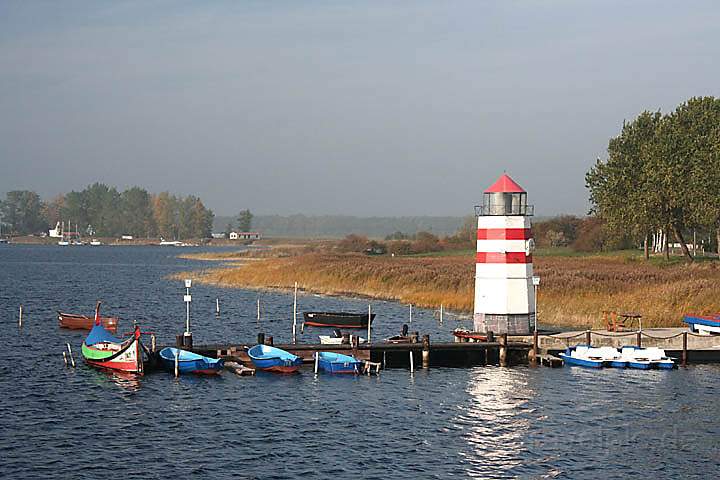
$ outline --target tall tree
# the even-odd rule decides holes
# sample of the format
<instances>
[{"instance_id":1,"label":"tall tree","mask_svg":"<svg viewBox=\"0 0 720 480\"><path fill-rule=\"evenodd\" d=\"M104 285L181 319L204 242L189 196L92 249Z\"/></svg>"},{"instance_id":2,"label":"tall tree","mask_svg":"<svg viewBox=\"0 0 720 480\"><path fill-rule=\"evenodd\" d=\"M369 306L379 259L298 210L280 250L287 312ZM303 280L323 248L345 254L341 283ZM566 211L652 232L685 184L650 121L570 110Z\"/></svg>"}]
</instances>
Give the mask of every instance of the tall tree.
<instances>
[{"instance_id":1,"label":"tall tree","mask_svg":"<svg viewBox=\"0 0 720 480\"><path fill-rule=\"evenodd\" d=\"M46 229L48 223L43 214L44 206L37 193L30 191L24 190L22 191L13 191L7 192L5 201L0 202L0 208L2 220L5 225L9 226L11 232L17 234L27 234L38 233Z\"/></svg>"},{"instance_id":2,"label":"tall tree","mask_svg":"<svg viewBox=\"0 0 720 480\"><path fill-rule=\"evenodd\" d=\"M139 187L133 187L124 191L121 195L121 215L124 233L125 232L136 237L149 237L155 233L155 223L153 213L151 198L147 191Z\"/></svg>"},{"instance_id":3,"label":"tall tree","mask_svg":"<svg viewBox=\"0 0 720 480\"><path fill-rule=\"evenodd\" d=\"M248 208L242 211L238 214L237 225L238 229L241 231L247 232L251 230L252 226L253 215Z\"/></svg>"}]
</instances>

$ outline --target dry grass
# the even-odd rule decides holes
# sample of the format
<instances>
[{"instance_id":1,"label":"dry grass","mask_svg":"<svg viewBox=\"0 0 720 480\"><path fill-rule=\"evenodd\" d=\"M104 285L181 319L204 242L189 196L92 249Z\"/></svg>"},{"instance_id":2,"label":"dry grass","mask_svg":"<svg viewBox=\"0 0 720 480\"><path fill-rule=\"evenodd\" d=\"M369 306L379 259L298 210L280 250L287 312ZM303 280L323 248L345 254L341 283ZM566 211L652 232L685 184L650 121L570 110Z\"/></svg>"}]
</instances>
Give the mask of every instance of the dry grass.
<instances>
[{"instance_id":1,"label":"dry grass","mask_svg":"<svg viewBox=\"0 0 720 480\"><path fill-rule=\"evenodd\" d=\"M538 303L541 322L547 325L600 326L602 310L630 311L642 313L644 326L664 326L679 325L685 312L708 313L720 311L720 298L717 287L720 283L720 265L716 262L691 265L677 264L664 266L616 256L563 257L541 256L535 258L535 271L542 279ZM325 294L348 294L395 300L427 307L438 307L442 302L448 309L464 312L472 311L473 296L474 256L410 257L370 257L362 255L315 253L304 254L278 257L229 268L223 267L192 273L200 281L224 286L254 288L291 288L296 280L303 290ZM184 279L185 272L176 276Z\"/></svg>"}]
</instances>

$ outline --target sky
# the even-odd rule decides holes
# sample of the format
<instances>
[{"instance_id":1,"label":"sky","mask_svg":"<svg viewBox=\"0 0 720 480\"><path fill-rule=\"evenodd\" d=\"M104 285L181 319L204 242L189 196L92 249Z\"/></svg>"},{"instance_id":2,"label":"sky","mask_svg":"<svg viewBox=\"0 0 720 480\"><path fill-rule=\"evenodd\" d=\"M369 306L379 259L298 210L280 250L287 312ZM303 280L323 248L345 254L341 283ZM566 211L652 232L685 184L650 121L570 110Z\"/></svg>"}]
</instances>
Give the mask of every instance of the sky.
<instances>
[{"instance_id":1,"label":"sky","mask_svg":"<svg viewBox=\"0 0 720 480\"><path fill-rule=\"evenodd\" d=\"M232 215L247 207L257 214L342 214L363 216L466 215L482 200L482 191L506 170L525 190L538 215L588 212L584 175L598 157L605 158L608 140L643 110L668 112L692 96L720 95L720 2L623 0L465 1L205 1L201 0L81 1L3 0L0 4L0 192L28 188L47 198L99 181L123 189L137 184L152 191L197 195L219 215Z\"/></svg>"}]
</instances>

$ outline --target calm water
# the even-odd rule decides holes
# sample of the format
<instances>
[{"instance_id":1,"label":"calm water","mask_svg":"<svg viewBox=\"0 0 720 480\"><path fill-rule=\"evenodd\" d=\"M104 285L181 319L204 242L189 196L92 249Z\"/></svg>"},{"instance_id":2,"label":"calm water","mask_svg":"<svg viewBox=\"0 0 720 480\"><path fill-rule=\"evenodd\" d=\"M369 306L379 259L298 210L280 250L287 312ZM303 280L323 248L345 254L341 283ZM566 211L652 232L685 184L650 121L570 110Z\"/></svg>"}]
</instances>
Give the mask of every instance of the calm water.
<instances>
[{"instance_id":1,"label":"calm water","mask_svg":"<svg viewBox=\"0 0 720 480\"><path fill-rule=\"evenodd\" d=\"M134 319L158 334L160 342L169 342L183 329L185 313L180 282L164 280L166 274L204 265L174 258L179 249L150 247L35 247L0 245L0 334L5 346L0 364L0 478L228 478L506 478L660 478L681 477L714 478L720 475L720 423L717 412L720 389L720 367L698 366L672 372L530 368L433 369L429 371L386 370L378 377L315 377L309 370L295 376L276 376L199 378L153 373L138 380L120 378L79 365L77 369L65 369L61 353L66 341L78 352L84 334L57 329L55 310L92 312L96 298L105 301L105 312L120 315L124 332ZM195 342L247 341L263 330L280 341L290 338L292 295L194 286L192 317ZM407 306L375 301L378 337L396 334L408 317ZM343 308L367 309L367 301L301 295L299 310ZM440 326L429 311L415 311L412 329L446 340L456 320ZM25 327L17 331L18 304L25 304ZM260 294L264 317L258 326L254 304ZM219 319L214 316L215 298L220 298L223 313ZM307 342L316 338L317 328L301 337Z\"/></svg>"}]
</instances>

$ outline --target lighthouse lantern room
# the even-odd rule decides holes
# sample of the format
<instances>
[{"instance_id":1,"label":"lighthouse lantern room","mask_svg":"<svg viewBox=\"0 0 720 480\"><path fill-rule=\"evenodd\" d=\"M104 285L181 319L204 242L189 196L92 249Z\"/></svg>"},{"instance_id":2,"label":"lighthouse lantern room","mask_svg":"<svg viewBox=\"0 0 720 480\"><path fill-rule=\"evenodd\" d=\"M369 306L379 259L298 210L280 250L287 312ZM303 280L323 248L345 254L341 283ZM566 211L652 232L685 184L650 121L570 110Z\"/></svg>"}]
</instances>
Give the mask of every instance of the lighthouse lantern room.
<instances>
[{"instance_id":1,"label":"lighthouse lantern room","mask_svg":"<svg viewBox=\"0 0 720 480\"><path fill-rule=\"evenodd\" d=\"M532 238L530 218L533 214L533 206L527 204L527 193L508 174L504 174L484 192L483 205L475 207L478 220L474 312L474 331L515 334L528 334L535 315L534 300L532 254L534 243Z\"/></svg>"}]
</instances>

